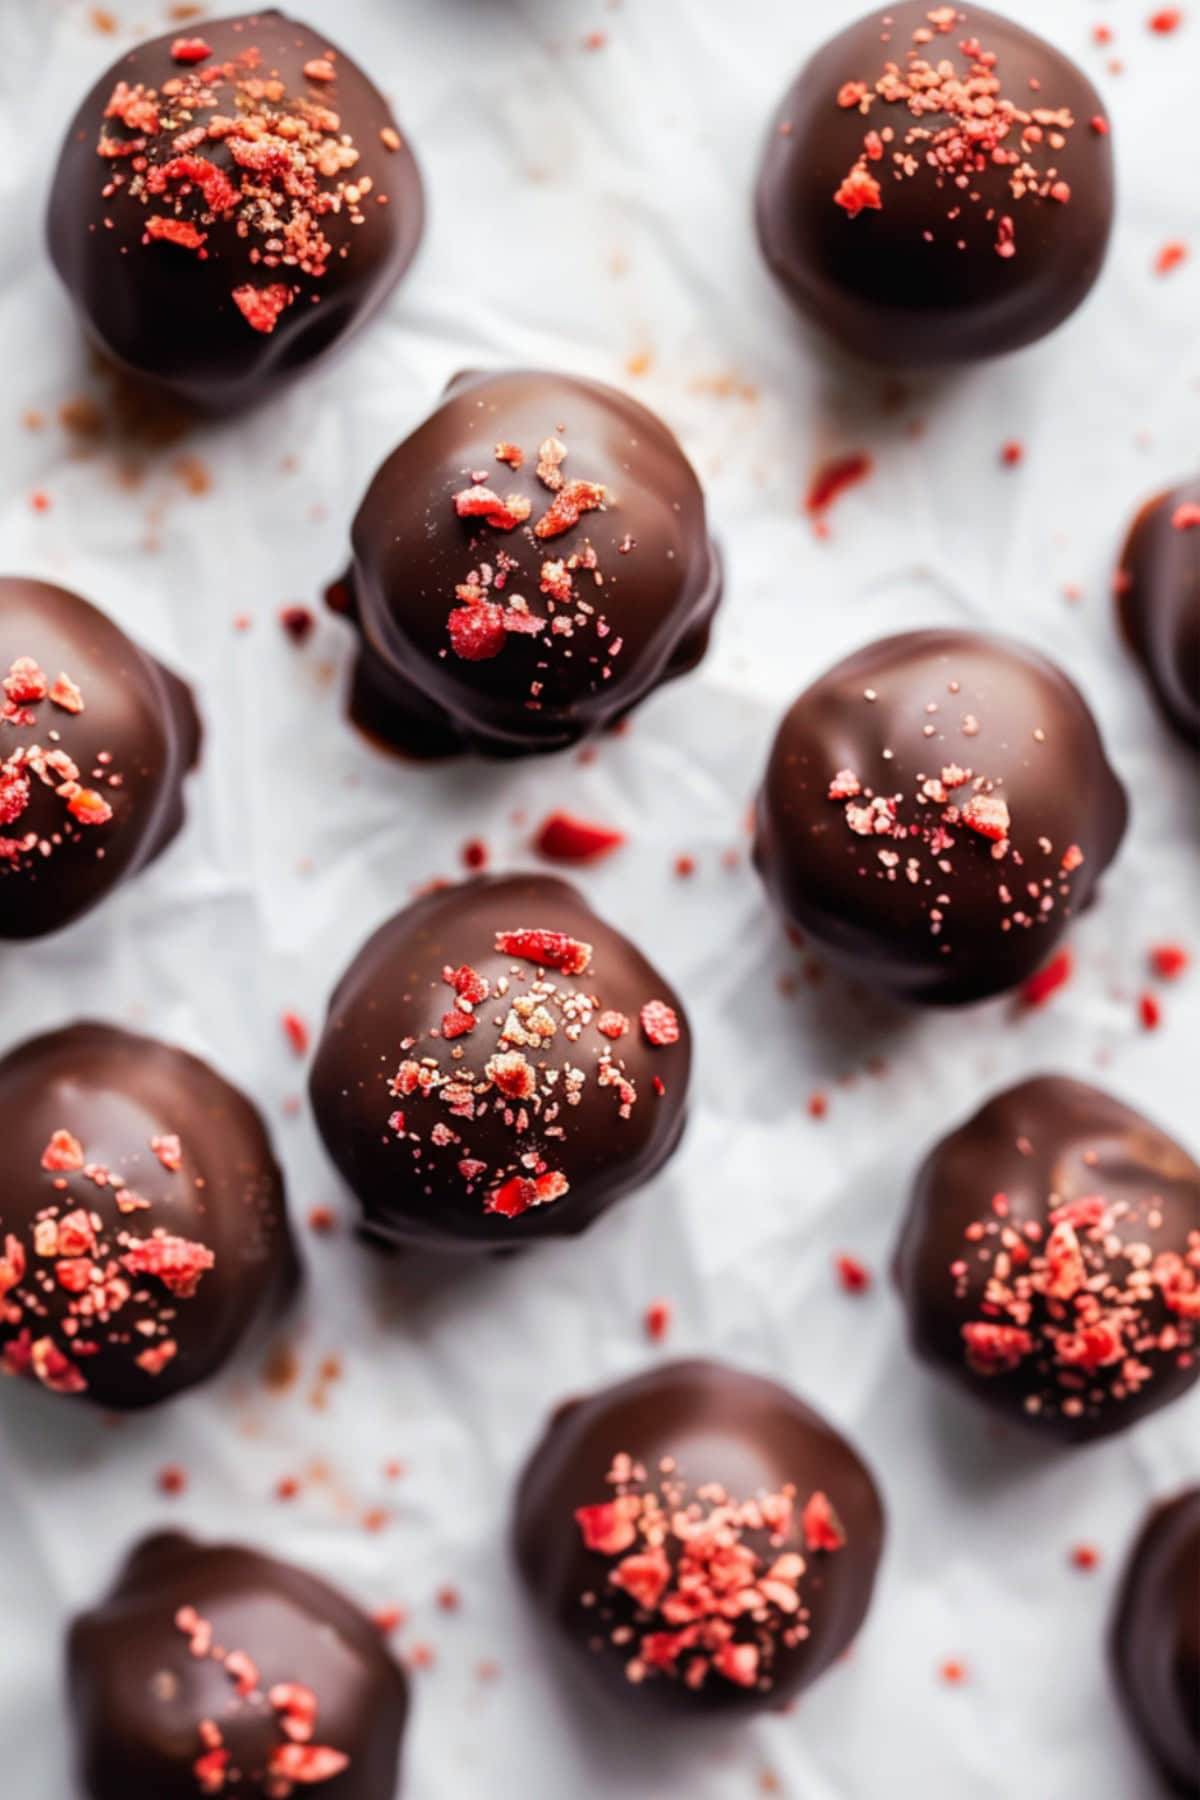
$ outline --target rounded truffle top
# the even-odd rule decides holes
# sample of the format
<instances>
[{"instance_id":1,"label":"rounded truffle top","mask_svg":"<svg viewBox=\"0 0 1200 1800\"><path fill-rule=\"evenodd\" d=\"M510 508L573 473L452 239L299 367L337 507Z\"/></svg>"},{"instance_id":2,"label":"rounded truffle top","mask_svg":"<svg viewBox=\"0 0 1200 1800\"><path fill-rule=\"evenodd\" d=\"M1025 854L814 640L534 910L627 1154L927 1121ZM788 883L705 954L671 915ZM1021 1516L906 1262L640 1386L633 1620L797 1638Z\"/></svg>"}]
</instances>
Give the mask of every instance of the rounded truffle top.
<instances>
[{"instance_id":1,"label":"rounded truffle top","mask_svg":"<svg viewBox=\"0 0 1200 1800\"><path fill-rule=\"evenodd\" d=\"M203 412L227 412L260 399L372 313L412 261L423 221L422 187L415 163L382 96L352 60L306 27L273 9L227 19L202 21L192 34L174 32L142 44L116 61L84 100L66 136L51 196L48 237L55 265L98 344L120 365Z\"/></svg>"},{"instance_id":2,"label":"rounded truffle top","mask_svg":"<svg viewBox=\"0 0 1200 1800\"><path fill-rule=\"evenodd\" d=\"M163 848L182 823L181 781L197 758L200 728L189 690L143 651L100 611L75 594L42 581L0 577L0 940L44 936L76 919Z\"/></svg>"},{"instance_id":3,"label":"rounded truffle top","mask_svg":"<svg viewBox=\"0 0 1200 1800\"><path fill-rule=\"evenodd\" d=\"M1200 1165L1157 1126L1109 1095L1078 1081L1042 1075L999 1094L934 1147L918 1175L895 1266L916 1350L976 1398L1015 1420L1068 1443L1118 1432L1185 1392L1200 1374L1195 1348L1200 1311Z\"/></svg>"},{"instance_id":4,"label":"rounded truffle top","mask_svg":"<svg viewBox=\"0 0 1200 1800\"><path fill-rule=\"evenodd\" d=\"M237 1546L201 1546L181 1534L148 1537L131 1555L106 1599L76 1620L69 1639L68 1678L81 1777L90 1800L191 1800L218 1793L225 1800L289 1800L315 1789L326 1800L392 1800L408 1703L407 1682L371 1621L336 1590L300 1569Z\"/></svg>"},{"instance_id":5,"label":"rounded truffle top","mask_svg":"<svg viewBox=\"0 0 1200 1800\"><path fill-rule=\"evenodd\" d=\"M961 363L1018 348L1052 330L1080 304L1101 271L1111 228L1114 184L1109 123L1096 89L1075 64L1044 40L983 7L908 1L873 11L827 43L800 74L773 121L758 186L758 223L767 260L800 307L847 348L873 361L913 366Z\"/></svg>"},{"instance_id":6,"label":"rounded truffle top","mask_svg":"<svg viewBox=\"0 0 1200 1800\"><path fill-rule=\"evenodd\" d=\"M882 1543L883 1509L871 1475L847 1441L799 1399L775 1383L708 1361L690 1361L661 1368L560 1408L525 1468L517 1498L516 1546L519 1563L539 1607L572 1644L587 1669L612 1692L650 1706L684 1713L742 1711L784 1706L846 1650L865 1616Z\"/></svg>"},{"instance_id":7,"label":"rounded truffle top","mask_svg":"<svg viewBox=\"0 0 1200 1800\"><path fill-rule=\"evenodd\" d=\"M668 675L699 659L720 585L699 481L666 425L631 398L602 384L542 370L458 376L434 413L381 465L354 523L353 598L368 655L413 689L414 709L430 708L461 741L500 755L557 747L614 720Z\"/></svg>"},{"instance_id":8,"label":"rounded truffle top","mask_svg":"<svg viewBox=\"0 0 1200 1800\"><path fill-rule=\"evenodd\" d=\"M5 1147L4 1183L0 1193L0 1372L31 1378L53 1392L124 1410L152 1405L212 1375L254 1320L280 1307L297 1280L279 1171L259 1116L248 1101L203 1062L175 1048L102 1024L81 1024L28 1041L0 1060L0 1139Z\"/></svg>"},{"instance_id":9,"label":"rounded truffle top","mask_svg":"<svg viewBox=\"0 0 1200 1800\"><path fill-rule=\"evenodd\" d=\"M908 1001L935 1005L977 1001L1012 988L1031 975L1094 892L1124 833L1128 806L1085 701L1063 672L1037 653L1008 640L960 630L927 630L883 639L847 657L805 691L784 718L775 742L758 806L757 861L780 908L851 976Z\"/></svg>"},{"instance_id":10,"label":"rounded truffle top","mask_svg":"<svg viewBox=\"0 0 1200 1800\"><path fill-rule=\"evenodd\" d=\"M1136 518L1124 548L1117 579L1118 604L1125 635L1143 667L1165 715L1188 744L1200 748L1200 482L1198 478L1149 500Z\"/></svg>"},{"instance_id":11,"label":"rounded truffle top","mask_svg":"<svg viewBox=\"0 0 1200 1800\"><path fill-rule=\"evenodd\" d=\"M690 1034L680 998L630 942L598 918L573 887L555 879L527 876L486 878L429 893L381 928L366 944L336 989L312 1072L311 1091L317 1121L329 1151L363 1204L369 1228L381 1236L447 1248L492 1250L537 1237L575 1234L625 1191L649 1177L674 1149L682 1129L690 1066Z\"/></svg>"},{"instance_id":12,"label":"rounded truffle top","mask_svg":"<svg viewBox=\"0 0 1200 1800\"><path fill-rule=\"evenodd\" d=\"M1200 1777L1200 1487L1193 1487L1151 1510L1127 1564L1112 1629L1111 1651L1119 1691L1137 1733L1174 1792L1194 1797Z\"/></svg>"}]
</instances>

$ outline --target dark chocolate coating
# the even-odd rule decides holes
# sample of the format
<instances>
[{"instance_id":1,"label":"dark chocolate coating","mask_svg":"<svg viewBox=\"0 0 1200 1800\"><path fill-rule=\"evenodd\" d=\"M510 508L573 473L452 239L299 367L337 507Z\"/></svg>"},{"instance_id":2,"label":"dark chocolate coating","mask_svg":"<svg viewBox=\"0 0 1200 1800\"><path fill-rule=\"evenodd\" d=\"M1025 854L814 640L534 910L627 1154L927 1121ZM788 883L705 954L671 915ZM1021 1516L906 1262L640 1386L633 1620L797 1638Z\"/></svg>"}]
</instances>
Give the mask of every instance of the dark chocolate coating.
<instances>
[{"instance_id":1,"label":"dark chocolate coating","mask_svg":"<svg viewBox=\"0 0 1200 1800\"><path fill-rule=\"evenodd\" d=\"M1193 1487L1151 1510L1127 1563L1111 1633L1111 1656L1118 1690L1135 1731L1174 1792L1193 1798L1200 1790L1200 1487Z\"/></svg>"},{"instance_id":2,"label":"dark chocolate coating","mask_svg":"<svg viewBox=\"0 0 1200 1800\"><path fill-rule=\"evenodd\" d=\"M721 566L707 530L703 491L678 442L663 423L630 397L599 383L550 372L521 370L493 374L462 374L450 383L436 412L394 451L376 474L354 522L348 605L361 639L351 707L355 721L373 734L415 755L439 755L466 749L501 757L556 750L615 722L661 683L694 667L704 654L721 589ZM574 526L539 537L558 495L570 495L573 484L603 485L604 505L581 511ZM494 622L494 641L478 659L461 654L449 621L469 605ZM528 517L504 530L488 523L486 512L459 516L455 497L480 485ZM550 486L538 473L540 447L551 439L567 450ZM519 468L497 458L500 446L522 453ZM531 617L541 623L528 632L512 628Z\"/></svg>"},{"instance_id":3,"label":"dark chocolate coating","mask_svg":"<svg viewBox=\"0 0 1200 1800\"><path fill-rule=\"evenodd\" d=\"M72 1625L68 1646L68 1681L81 1781L88 1800L191 1800L218 1792L223 1800L282 1800L315 1792L324 1800L393 1800L409 1699L407 1681L372 1622L343 1595L307 1571L235 1545L204 1546L173 1532L146 1538L130 1555L107 1598Z\"/></svg>"},{"instance_id":4,"label":"dark chocolate coating","mask_svg":"<svg viewBox=\"0 0 1200 1800\"><path fill-rule=\"evenodd\" d=\"M1182 1395L1200 1375L1196 1341L1200 1307L1200 1165L1149 1120L1098 1089L1065 1077L1039 1076L998 1094L933 1148L919 1172L896 1257L895 1276L907 1308L912 1342L919 1356L977 1400L1048 1438L1073 1445L1118 1432Z\"/></svg>"},{"instance_id":5,"label":"dark chocolate coating","mask_svg":"<svg viewBox=\"0 0 1200 1800\"><path fill-rule=\"evenodd\" d=\"M848 1648L866 1615L883 1538L883 1509L871 1474L846 1440L798 1398L776 1383L706 1360L667 1365L559 1408L525 1468L516 1499L514 1550L536 1607L590 1678L620 1699L660 1715L741 1714L786 1706ZM663 1535L643 1503L649 1496L673 1516L686 1507L701 1530L688 1545L671 1523ZM831 1528L840 1545L822 1548L811 1533L813 1496L817 1527Z\"/></svg>"},{"instance_id":6,"label":"dark chocolate coating","mask_svg":"<svg viewBox=\"0 0 1200 1800\"><path fill-rule=\"evenodd\" d=\"M868 645L831 669L798 697L779 729L759 799L755 858L779 910L849 976L907 1002L942 1006L979 1001L1018 986L1048 957L1072 918L1090 901L1124 834L1128 805L1087 705L1061 670L1032 650L1006 639L942 629L903 634Z\"/></svg>"},{"instance_id":7,"label":"dark chocolate coating","mask_svg":"<svg viewBox=\"0 0 1200 1800\"><path fill-rule=\"evenodd\" d=\"M56 931L92 908L123 880L152 860L175 837L184 820L183 781L197 760L201 731L190 689L137 645L100 611L70 591L35 580L0 577L0 939L30 939ZM56 686L60 673L69 678L66 688Z\"/></svg>"},{"instance_id":8,"label":"dark chocolate coating","mask_svg":"<svg viewBox=\"0 0 1200 1800\"><path fill-rule=\"evenodd\" d=\"M255 1322L274 1318L290 1298L299 1276L286 1215L282 1177L260 1116L248 1100L205 1063L179 1049L107 1025L84 1023L25 1042L0 1061L0 1141L6 1147L0 1197L0 1371L39 1380L54 1392L73 1394L104 1408L137 1409L156 1404L215 1374Z\"/></svg>"},{"instance_id":9,"label":"dark chocolate coating","mask_svg":"<svg viewBox=\"0 0 1200 1800\"><path fill-rule=\"evenodd\" d=\"M1119 611L1125 636L1142 665L1164 714L1188 743L1200 748L1200 477L1152 499L1139 512L1123 550L1117 584Z\"/></svg>"},{"instance_id":10,"label":"dark chocolate coating","mask_svg":"<svg viewBox=\"0 0 1200 1800\"><path fill-rule=\"evenodd\" d=\"M198 412L224 414L262 400L376 312L412 261L423 226L420 174L381 93L351 59L309 28L272 9L227 19L204 19L136 47L107 70L80 106L66 136L51 195L48 223L50 253L86 328L102 351L126 371ZM189 61L189 41L211 53Z\"/></svg>"},{"instance_id":11,"label":"dark chocolate coating","mask_svg":"<svg viewBox=\"0 0 1200 1800\"><path fill-rule=\"evenodd\" d=\"M311 1074L311 1103L327 1149L363 1207L367 1231L384 1239L445 1250L488 1251L581 1231L620 1196L649 1179L672 1154L683 1131L691 1056L689 1028L679 997L631 943L596 916L573 886L541 875L482 878L424 895L370 937L335 990ZM498 932L559 932L591 955L584 970L564 971L551 962L496 949ZM678 1041L654 1045L641 1022L642 1008L658 1000L674 1012ZM489 994L473 1005L475 1028L470 1030L449 976L457 970L483 978Z\"/></svg>"},{"instance_id":12,"label":"dark chocolate coating","mask_svg":"<svg viewBox=\"0 0 1200 1800\"><path fill-rule=\"evenodd\" d=\"M1012 22L976 6L934 7L929 0L907 0L875 10L829 41L801 72L773 119L757 186L757 223L766 261L799 310L844 347L871 362L909 367L958 365L1016 349L1052 331L1080 305L1101 272L1110 235L1114 200L1113 158L1103 103L1081 70L1051 45ZM949 63L951 75L932 73Z\"/></svg>"}]
</instances>

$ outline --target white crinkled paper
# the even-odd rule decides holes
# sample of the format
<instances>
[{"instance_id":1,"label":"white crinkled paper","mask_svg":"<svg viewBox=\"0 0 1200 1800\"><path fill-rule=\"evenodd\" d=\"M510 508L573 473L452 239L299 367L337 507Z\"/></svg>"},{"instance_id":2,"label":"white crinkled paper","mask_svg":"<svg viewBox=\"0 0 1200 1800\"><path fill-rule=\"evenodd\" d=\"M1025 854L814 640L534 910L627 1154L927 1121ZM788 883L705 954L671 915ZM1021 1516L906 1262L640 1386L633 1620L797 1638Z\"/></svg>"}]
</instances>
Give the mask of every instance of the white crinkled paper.
<instances>
[{"instance_id":1,"label":"white crinkled paper","mask_svg":"<svg viewBox=\"0 0 1200 1800\"><path fill-rule=\"evenodd\" d=\"M1158 1033L1137 1022L1149 943L1200 940L1197 769L1163 727L1114 631L1109 579L1123 525L1143 495L1195 469L1200 378L1200 219L1193 143L1200 14L1172 38L1146 31L1147 0L1012 0L1008 10L1055 38L1097 77L1113 119L1122 195L1111 263L1091 304L1055 338L1013 359L896 395L817 356L767 277L752 234L750 192L763 128L785 80L822 38L861 10L854 1L738 0L311 0L299 9L371 68L416 147L429 188L430 232L410 276L362 339L266 410L162 451L130 486L110 444L83 455L56 410L95 382L42 246L42 211L60 134L79 97L121 48L169 26L164 3L109 0L120 30L104 37L77 0L0 0L0 341L4 342L2 566L77 587L196 684L208 733L185 836L152 870L62 937L0 951L0 1048L82 1015L130 1023L204 1054L258 1097L283 1157L311 1281L289 1332L301 1373L281 1394L250 1353L207 1390L115 1425L8 1383L0 1395L0 1791L16 1800L74 1800L58 1661L63 1621L98 1592L133 1539L163 1522L247 1540L306 1563L375 1608L409 1609L397 1646L432 1645L435 1666L417 1672L404 1791L418 1800L736 1800L769 1790L796 1800L1149 1798L1154 1783L1113 1705L1101 1649L1117 1570L1147 1504L1200 1469L1200 1390L1129 1435L1069 1454L1043 1454L948 1396L911 1361L886 1271L910 1173L927 1144L995 1087L1040 1068L1098 1079L1196 1145L1200 970L1168 989ZM497 867L522 862L531 826L557 804L627 829L628 846L582 881L595 906L640 942L688 996L699 1050L691 1129L668 1169L577 1241L435 1279L367 1252L308 1118L285 1111L304 1078L279 1025L286 1008L317 1025L330 987L365 935L432 875L455 875L464 840L484 837ZM281 604L310 603L344 564L349 521L370 473L460 366L554 364L627 385L676 428L704 479L729 578L713 650L698 674L658 694L594 759L412 767L369 749L341 715L350 634L329 616L299 652L275 622ZM1003 628L1060 658L1091 698L1133 802L1133 828L1098 904L1073 933L1077 976L1043 1012L1017 1017L1011 1002L917 1018L806 980L747 863L745 816L779 713L801 686L851 647L898 627L941 622ZM554 1401L672 1354L715 1353L787 1380L850 1434L873 1463L889 1504L890 1538L872 1612L855 1651L787 1716L716 1734L648 1735L585 1708L534 1628L508 1561L508 1507L516 1469ZM816 465L863 448L876 464L817 539L798 505ZM878 1277L865 1298L840 1291L831 1259L845 1249ZM675 1307L668 1345L647 1342L641 1314L659 1296ZM1159 279L1154 254L1169 238L1190 241L1193 259ZM335 1206L342 1227L319 1239L304 1224L313 1206ZM169 1463L188 1471L186 1494L164 1498L155 1477ZM212 488L192 494L180 456L202 459ZM1091 1576L1069 1566L1081 1539L1104 1553ZM966 1686L938 1682L947 1657L969 1664ZM435 1605L444 1582L463 1594L457 1614ZM306 1478L290 1504L273 1497L286 1476ZM1026 446L1018 468L998 460L1007 439ZM1108 51L1090 42L1097 19L1116 30ZM804 1108L816 1088L830 1096L823 1121Z\"/></svg>"}]
</instances>

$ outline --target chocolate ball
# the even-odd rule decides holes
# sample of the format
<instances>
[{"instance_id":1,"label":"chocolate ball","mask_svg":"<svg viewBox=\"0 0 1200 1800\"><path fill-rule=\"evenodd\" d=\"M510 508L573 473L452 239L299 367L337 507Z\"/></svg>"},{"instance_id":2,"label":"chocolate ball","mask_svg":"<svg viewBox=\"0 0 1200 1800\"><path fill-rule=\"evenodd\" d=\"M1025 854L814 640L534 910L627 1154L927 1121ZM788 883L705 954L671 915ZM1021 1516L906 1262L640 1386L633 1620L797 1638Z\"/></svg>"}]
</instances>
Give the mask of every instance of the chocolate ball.
<instances>
[{"instance_id":1,"label":"chocolate ball","mask_svg":"<svg viewBox=\"0 0 1200 1800\"><path fill-rule=\"evenodd\" d=\"M168 33L125 54L105 73L83 102L67 133L51 193L48 226L51 255L89 334L118 366L192 409L225 414L261 400L372 316L407 269L422 231L423 203L419 172L381 93L350 58L308 28L273 9Z\"/></svg>"},{"instance_id":2,"label":"chocolate ball","mask_svg":"<svg viewBox=\"0 0 1200 1800\"><path fill-rule=\"evenodd\" d=\"M690 1032L680 999L634 945L596 916L573 886L544 876L487 877L427 893L371 936L334 991L311 1077L312 1106L328 1151L361 1203L368 1233L393 1242L478 1253L580 1232L624 1193L648 1180L671 1156L683 1131L691 1056Z\"/></svg>"},{"instance_id":3,"label":"chocolate ball","mask_svg":"<svg viewBox=\"0 0 1200 1800\"><path fill-rule=\"evenodd\" d=\"M1112 226L1114 180L1108 122L1100 96L1078 67L1046 41L983 8L911 0L874 11L829 41L808 64L782 101L771 128L756 190L758 229L766 260L800 312L846 349L875 363L914 367L962 364L1019 348L1055 329L1080 305L1101 272Z\"/></svg>"},{"instance_id":4,"label":"chocolate ball","mask_svg":"<svg viewBox=\"0 0 1200 1800\"><path fill-rule=\"evenodd\" d=\"M1165 716L1192 747L1200 747L1200 482L1199 478L1153 498L1141 509L1126 540L1117 579L1119 613L1126 639L1143 668Z\"/></svg>"},{"instance_id":5,"label":"chocolate ball","mask_svg":"<svg viewBox=\"0 0 1200 1800\"><path fill-rule=\"evenodd\" d=\"M1111 1656L1119 1692L1134 1729L1170 1787L1181 1795L1194 1797L1200 1789L1200 1487L1194 1487L1150 1511L1127 1564L1111 1634Z\"/></svg>"},{"instance_id":6,"label":"chocolate ball","mask_svg":"<svg viewBox=\"0 0 1200 1800\"><path fill-rule=\"evenodd\" d=\"M933 1148L918 1174L894 1269L918 1355L984 1405L1050 1439L1071 1445L1118 1432L1185 1393L1200 1375L1196 1338L1200 1311L1200 1165L1145 1117L1092 1086L1063 1077L1039 1076L998 1094Z\"/></svg>"},{"instance_id":7,"label":"chocolate ball","mask_svg":"<svg viewBox=\"0 0 1200 1800\"><path fill-rule=\"evenodd\" d=\"M1091 899L1124 834L1128 807L1087 705L1063 672L1034 651L1002 638L946 629L905 633L872 644L841 661L798 697L779 728L758 803L755 860L781 913L848 975L910 1004L949 1005L983 1000L1021 984L1051 952L1072 919Z\"/></svg>"},{"instance_id":8,"label":"chocolate ball","mask_svg":"<svg viewBox=\"0 0 1200 1800\"><path fill-rule=\"evenodd\" d=\"M712 1362L691 1360L660 1368L559 1408L524 1470L516 1500L516 1557L536 1607L590 1678L610 1693L660 1715L741 1714L785 1706L847 1650L867 1612L883 1537L882 1503L869 1471L844 1437L790 1392L773 1382Z\"/></svg>"},{"instance_id":9,"label":"chocolate ball","mask_svg":"<svg viewBox=\"0 0 1200 1800\"><path fill-rule=\"evenodd\" d=\"M222 1800L286 1800L315 1788L324 1800L393 1800L409 1700L406 1679L371 1620L336 1590L302 1569L235 1545L204 1546L173 1532L149 1537L135 1549L103 1602L74 1621L68 1644L68 1688L82 1785L89 1800L193 1800L202 1795L220 1795Z\"/></svg>"},{"instance_id":10,"label":"chocolate ball","mask_svg":"<svg viewBox=\"0 0 1200 1800\"><path fill-rule=\"evenodd\" d=\"M197 760L201 729L190 690L94 607L72 592L40 581L0 577L0 939L30 939L56 931L91 909L122 881L152 861L177 834L184 820L183 781Z\"/></svg>"},{"instance_id":11,"label":"chocolate ball","mask_svg":"<svg viewBox=\"0 0 1200 1800\"><path fill-rule=\"evenodd\" d=\"M0 1371L106 1408L132 1410L156 1404L214 1375L254 1323L275 1318L293 1294L298 1271L287 1222L282 1178L260 1117L249 1101L209 1066L181 1050L107 1025L84 1023L28 1041L0 1060L0 1141L5 1145L5 1174L0 1196Z\"/></svg>"},{"instance_id":12,"label":"chocolate ball","mask_svg":"<svg viewBox=\"0 0 1200 1800\"><path fill-rule=\"evenodd\" d=\"M393 452L375 476L354 523L347 605L361 639L350 710L356 721L377 737L413 754L436 755L470 749L486 755L511 756L559 749L618 720L661 683L694 667L703 656L721 589L720 563L707 531L703 492L675 437L656 417L632 399L602 384L551 372L520 370L496 374L463 374L450 383L436 412Z\"/></svg>"}]
</instances>

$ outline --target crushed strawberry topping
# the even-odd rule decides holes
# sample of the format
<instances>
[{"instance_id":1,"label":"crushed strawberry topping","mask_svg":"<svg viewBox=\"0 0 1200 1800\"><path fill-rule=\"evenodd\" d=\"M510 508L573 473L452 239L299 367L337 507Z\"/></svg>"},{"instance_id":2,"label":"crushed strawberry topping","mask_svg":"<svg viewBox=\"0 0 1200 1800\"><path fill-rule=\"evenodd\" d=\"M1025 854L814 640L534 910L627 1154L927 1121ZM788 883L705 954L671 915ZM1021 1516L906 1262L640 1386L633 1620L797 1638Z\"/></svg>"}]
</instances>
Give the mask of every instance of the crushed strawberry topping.
<instances>
[{"instance_id":1,"label":"crushed strawberry topping","mask_svg":"<svg viewBox=\"0 0 1200 1800\"><path fill-rule=\"evenodd\" d=\"M618 830L586 821L565 812L554 812L544 820L535 837L535 847L540 854L550 860L578 863L596 862L625 844L625 835Z\"/></svg>"},{"instance_id":2,"label":"crushed strawberry topping","mask_svg":"<svg viewBox=\"0 0 1200 1800\"><path fill-rule=\"evenodd\" d=\"M63 816L44 832L30 829L19 835L0 835L0 873L37 868L68 842L81 843L86 831L110 824L115 810L98 787L84 785L81 770L62 745L61 726L55 722L55 712L78 715L86 710L81 688L63 671L51 682L33 658L21 657L14 660L0 685L5 699L0 707L0 830L23 824L43 788L62 804ZM110 752L99 753L90 779L117 789L122 780L113 768ZM23 734L21 741L9 749L5 729ZM24 739L24 732L45 734L46 743ZM54 711L44 715L38 710L47 702Z\"/></svg>"},{"instance_id":3,"label":"crushed strawberry topping","mask_svg":"<svg viewBox=\"0 0 1200 1800\"><path fill-rule=\"evenodd\" d=\"M1060 172L1060 159L1078 122L1069 108L1044 104L1039 93L1007 93L1001 56L970 35L955 44L962 62L956 67L949 43L931 47L937 37L951 36L963 17L954 6L931 10L912 32L910 45L902 46L889 31L882 34L882 68L876 77L844 83L834 98L838 108L858 111L864 128L862 151L833 194L834 201L852 221L865 212L886 210L889 189L918 178L930 180L944 197L944 226L933 217L924 238L934 240L939 230L955 244L966 245L971 207L992 233L994 251L1005 260L1017 254L1015 211L1045 201L1068 205L1072 192ZM1015 209L998 214L997 186L981 179L991 170L1001 170L1006 203Z\"/></svg>"},{"instance_id":4,"label":"crushed strawberry topping","mask_svg":"<svg viewBox=\"0 0 1200 1800\"><path fill-rule=\"evenodd\" d=\"M662 1459L654 1472L623 1453L614 1458L607 1478L613 1492L608 1500L577 1509L574 1516L585 1551L613 1562L602 1582L578 1596L586 1617L599 1627L593 1647L611 1644L623 1657L628 1681L669 1678L697 1690L713 1679L770 1692L779 1656L799 1646L808 1636L808 1615L801 1584L811 1560L842 1550L846 1537L825 1495L813 1494L801 1510L791 1484L742 1502L715 1481L692 1486L671 1456Z\"/></svg>"},{"instance_id":5,"label":"crushed strawberry topping","mask_svg":"<svg viewBox=\"0 0 1200 1800\"><path fill-rule=\"evenodd\" d=\"M1101 1190L1069 1197L1051 1193L1041 1207L1007 1194L994 1195L965 1228L962 1250L948 1271L956 1301L968 1314L960 1328L966 1367L985 1381L1020 1374L1026 1410L1038 1416L1076 1418L1139 1394L1157 1373L1190 1362L1200 1307L1200 1221L1185 1230L1183 1245L1164 1199L1148 1187L1143 1195L1111 1199ZM1102 1149L1080 1151L1088 1173L1099 1174Z\"/></svg>"},{"instance_id":6,"label":"crushed strawberry topping","mask_svg":"<svg viewBox=\"0 0 1200 1800\"><path fill-rule=\"evenodd\" d=\"M216 1625L191 1606L182 1606L173 1617L176 1629L187 1638L190 1655L200 1660L211 1660L222 1667L235 1697L257 1709L269 1706L284 1740L270 1749L266 1766L267 1786L261 1790L268 1800L289 1800L296 1787L317 1786L333 1779L350 1767L350 1757L336 1748L312 1743L318 1714L318 1700L312 1689L297 1683L275 1683L263 1697L258 1666L244 1650L225 1651L219 1643ZM216 1718L206 1717L196 1723L202 1751L190 1764L199 1794L223 1795L232 1765L231 1753L224 1745L223 1732Z\"/></svg>"},{"instance_id":7,"label":"crushed strawberry topping","mask_svg":"<svg viewBox=\"0 0 1200 1800\"><path fill-rule=\"evenodd\" d=\"M581 975L586 971L592 955L592 946L555 931L532 929L497 931L495 938L496 949L500 952L537 963L541 966L556 969L567 975Z\"/></svg>"},{"instance_id":8,"label":"crushed strawberry topping","mask_svg":"<svg viewBox=\"0 0 1200 1800\"><path fill-rule=\"evenodd\" d=\"M641 1008L640 1023L648 1042L657 1047L664 1047L677 1043L681 1034L678 1018L674 1010L664 1002L654 999Z\"/></svg>"},{"instance_id":9,"label":"crushed strawberry topping","mask_svg":"<svg viewBox=\"0 0 1200 1800\"><path fill-rule=\"evenodd\" d=\"M335 264L352 253L354 232L367 222L367 207L388 203L352 134L331 103L335 96L310 89L294 94L251 42L235 56L217 61L209 43L200 36L176 38L170 51L177 70L158 88L118 81L107 103L96 148L103 174L100 194L106 202L119 192L149 208L144 243L171 243L205 256L218 229L223 247L236 252L239 268L249 264L266 279L234 284L230 296L251 330L269 335L285 310L304 292L319 298L321 282ZM331 52L306 63L305 78L319 90L336 78ZM165 198L172 212L154 204Z\"/></svg>"}]
</instances>

